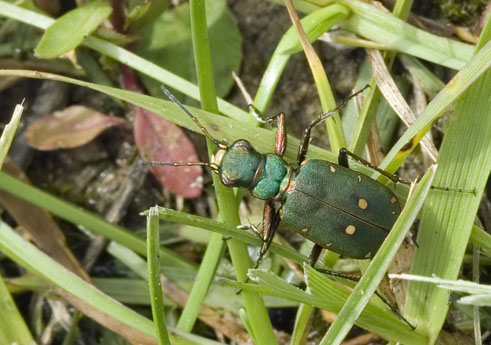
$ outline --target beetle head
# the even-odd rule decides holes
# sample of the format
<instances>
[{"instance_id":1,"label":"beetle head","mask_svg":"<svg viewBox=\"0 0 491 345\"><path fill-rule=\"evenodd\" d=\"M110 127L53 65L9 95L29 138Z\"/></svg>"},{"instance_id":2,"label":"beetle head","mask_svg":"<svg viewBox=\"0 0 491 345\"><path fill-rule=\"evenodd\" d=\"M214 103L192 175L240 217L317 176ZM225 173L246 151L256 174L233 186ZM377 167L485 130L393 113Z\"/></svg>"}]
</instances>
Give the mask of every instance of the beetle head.
<instances>
[{"instance_id":1,"label":"beetle head","mask_svg":"<svg viewBox=\"0 0 491 345\"><path fill-rule=\"evenodd\" d=\"M248 141L244 140L239 140L228 146L222 145L218 145L211 159L210 166L213 170L219 174L223 184L228 187L241 187L249 189L252 188L257 180L264 162L264 157L254 149Z\"/></svg>"}]
</instances>

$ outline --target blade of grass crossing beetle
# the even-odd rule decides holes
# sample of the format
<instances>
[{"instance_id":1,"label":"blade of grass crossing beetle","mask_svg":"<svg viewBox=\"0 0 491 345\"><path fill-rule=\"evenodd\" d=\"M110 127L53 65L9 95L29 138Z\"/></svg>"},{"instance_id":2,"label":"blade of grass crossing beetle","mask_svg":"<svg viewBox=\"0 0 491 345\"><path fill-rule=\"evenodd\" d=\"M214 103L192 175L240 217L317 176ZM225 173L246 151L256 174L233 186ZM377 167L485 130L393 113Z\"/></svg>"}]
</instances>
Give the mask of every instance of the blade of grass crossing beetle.
<instances>
[{"instance_id":1,"label":"blade of grass crossing beetle","mask_svg":"<svg viewBox=\"0 0 491 345\"><path fill-rule=\"evenodd\" d=\"M428 105L418 118L408 129L392 148L387 155L379 167L390 172L395 172L431 127L434 121L445 113L454 102L481 76L488 70L491 65L491 42L488 42L452 79L438 94Z\"/></svg>"},{"instance_id":2,"label":"blade of grass crossing beetle","mask_svg":"<svg viewBox=\"0 0 491 345\"><path fill-rule=\"evenodd\" d=\"M432 166L427 172L410 197L399 217L372 261L341 310L336 319L319 345L336 345L341 343L352 327L355 321L362 311L375 291L386 272L390 263L406 236L420 210L423 205L426 196L430 188L436 170L436 166Z\"/></svg>"},{"instance_id":3,"label":"blade of grass crossing beetle","mask_svg":"<svg viewBox=\"0 0 491 345\"><path fill-rule=\"evenodd\" d=\"M436 186L469 190L474 192L456 192L434 191L426 201L428 205L423 211L418 236L419 247L416 252L411 274L426 276L434 275L443 279L457 279L475 218L491 168L491 140L489 140L489 130L491 126L491 117L488 112L491 107L491 70L483 74L475 73L480 76L457 102L447 131L440 149L439 166L434 182ZM430 343L435 342L443 324L448 310L448 293L430 284L410 282L406 310L407 316L416 322L418 327L430 337ZM482 32L478 47L484 46L471 61L475 60L482 54L491 49L491 22L489 18ZM455 83L460 84L461 79Z\"/></svg>"}]
</instances>

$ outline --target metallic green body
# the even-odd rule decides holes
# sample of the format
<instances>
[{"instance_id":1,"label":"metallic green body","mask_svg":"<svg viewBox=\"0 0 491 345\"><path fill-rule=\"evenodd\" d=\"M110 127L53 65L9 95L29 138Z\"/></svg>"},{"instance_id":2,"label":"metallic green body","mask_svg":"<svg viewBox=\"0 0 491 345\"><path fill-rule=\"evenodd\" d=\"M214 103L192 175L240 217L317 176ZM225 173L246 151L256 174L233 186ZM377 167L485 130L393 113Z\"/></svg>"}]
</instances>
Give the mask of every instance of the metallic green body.
<instances>
[{"instance_id":1,"label":"metallic green body","mask_svg":"<svg viewBox=\"0 0 491 345\"><path fill-rule=\"evenodd\" d=\"M401 212L397 199L390 189L369 177L339 165L321 160L307 160L298 168L293 168L277 155L273 154L260 155L247 141L239 140L228 148L220 162L220 175L224 184L231 187L242 187L250 190L253 196L260 199L277 201L281 203L280 218L301 235L324 248L349 257L362 259L373 257Z\"/></svg>"},{"instance_id":2,"label":"metallic green body","mask_svg":"<svg viewBox=\"0 0 491 345\"><path fill-rule=\"evenodd\" d=\"M230 146L224 154L220 164L220 175L224 184L231 187L241 187L249 189L254 197L266 200L275 200L281 203L280 217L292 229L322 247L352 258L363 259L373 257L401 212L398 200L390 189L369 177L337 164L315 159L305 161L299 168L295 169L277 155L271 154L261 155L247 142L240 140Z\"/></svg>"},{"instance_id":3,"label":"metallic green body","mask_svg":"<svg viewBox=\"0 0 491 345\"><path fill-rule=\"evenodd\" d=\"M400 206L395 196L390 189L367 176L333 163L321 160L309 160L304 162L292 178L290 184L283 197L282 220L290 225L292 229L320 246L349 257L362 259L371 257L375 254L401 212Z\"/></svg>"},{"instance_id":4,"label":"metallic green body","mask_svg":"<svg viewBox=\"0 0 491 345\"><path fill-rule=\"evenodd\" d=\"M376 252L392 227L401 211L397 198L387 187L368 177L349 169L348 155L367 165L372 166L367 162L344 149L340 149L338 159L339 165L321 160L305 160L309 144L311 131L317 125L334 114L339 108L321 114L306 127L298 150L297 159L298 168L287 164L282 158L286 148L286 138L285 117L283 113L265 119L265 123L277 118L278 128L275 145L275 154L259 154L247 140L238 140L230 145L221 142L212 137L195 116L184 107L163 85L163 92L184 111L216 146L209 163L177 162L161 162L156 165L188 166L197 165L206 165L219 175L223 184L228 187L240 187L248 189L254 197L265 200L263 220L263 241L255 268L257 267L272 241L281 219L297 232L315 243L309 258L309 264L314 266L323 247L349 257L362 259L372 257ZM375 168L379 172L386 174L379 169Z\"/></svg>"}]
</instances>

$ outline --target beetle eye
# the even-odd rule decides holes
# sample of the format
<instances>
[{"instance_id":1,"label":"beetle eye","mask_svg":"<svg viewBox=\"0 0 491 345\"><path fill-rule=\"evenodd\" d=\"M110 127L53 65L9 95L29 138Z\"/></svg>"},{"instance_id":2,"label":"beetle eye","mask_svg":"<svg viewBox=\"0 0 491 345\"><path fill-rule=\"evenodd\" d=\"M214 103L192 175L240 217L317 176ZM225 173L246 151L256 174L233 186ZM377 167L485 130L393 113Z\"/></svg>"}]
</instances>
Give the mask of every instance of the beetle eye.
<instances>
[{"instance_id":1,"label":"beetle eye","mask_svg":"<svg viewBox=\"0 0 491 345\"><path fill-rule=\"evenodd\" d=\"M235 142L234 142L233 146L236 147L238 147L246 149L248 151L252 149L252 146L249 141L245 140L239 140Z\"/></svg>"}]
</instances>

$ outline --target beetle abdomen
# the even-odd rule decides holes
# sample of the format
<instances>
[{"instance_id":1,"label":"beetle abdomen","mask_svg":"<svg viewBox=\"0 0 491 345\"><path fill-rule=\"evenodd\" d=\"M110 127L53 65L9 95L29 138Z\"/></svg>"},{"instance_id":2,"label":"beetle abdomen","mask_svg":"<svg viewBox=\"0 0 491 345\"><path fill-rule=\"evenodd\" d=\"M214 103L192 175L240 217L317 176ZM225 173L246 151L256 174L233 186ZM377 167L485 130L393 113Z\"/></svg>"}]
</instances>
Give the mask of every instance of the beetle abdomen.
<instances>
[{"instance_id":1,"label":"beetle abdomen","mask_svg":"<svg viewBox=\"0 0 491 345\"><path fill-rule=\"evenodd\" d=\"M346 256L354 258L368 258L373 256L378 249L400 213L400 206L395 196L387 187L364 175L338 165L321 160L308 160L302 165L285 195L285 200L282 209L282 219L303 236L324 247Z\"/></svg>"}]
</instances>

